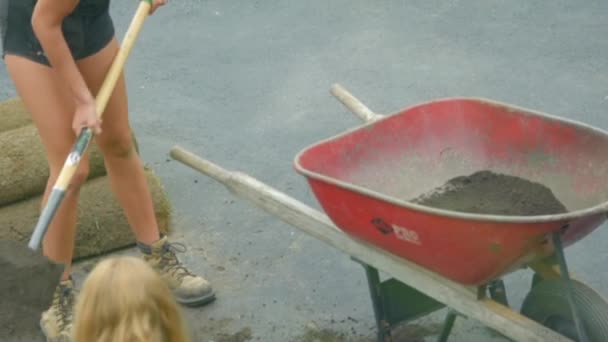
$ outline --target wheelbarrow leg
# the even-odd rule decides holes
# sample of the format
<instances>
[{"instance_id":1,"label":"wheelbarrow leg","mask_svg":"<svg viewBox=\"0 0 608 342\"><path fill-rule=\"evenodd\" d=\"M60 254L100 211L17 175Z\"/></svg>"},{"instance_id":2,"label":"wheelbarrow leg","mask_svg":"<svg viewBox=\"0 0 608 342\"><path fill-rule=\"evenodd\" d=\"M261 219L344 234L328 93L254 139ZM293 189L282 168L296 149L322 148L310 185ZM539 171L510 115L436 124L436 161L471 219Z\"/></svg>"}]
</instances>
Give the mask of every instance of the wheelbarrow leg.
<instances>
[{"instance_id":1,"label":"wheelbarrow leg","mask_svg":"<svg viewBox=\"0 0 608 342\"><path fill-rule=\"evenodd\" d=\"M386 316L386 311L383 306L382 292L380 286L381 284L378 270L364 263L360 262L364 268L366 273L370 294L372 301L377 327L377 342L391 342L392 340L390 325Z\"/></svg>"},{"instance_id":2,"label":"wheelbarrow leg","mask_svg":"<svg viewBox=\"0 0 608 342\"><path fill-rule=\"evenodd\" d=\"M579 339L580 342L587 342L590 340L588 338L575 301L573 291L570 285L570 278L566 262L562 243L559 230L552 234L552 238L555 249L557 259L560 267L560 271L562 279L568 284L568 299Z\"/></svg>"},{"instance_id":3,"label":"wheelbarrow leg","mask_svg":"<svg viewBox=\"0 0 608 342\"><path fill-rule=\"evenodd\" d=\"M488 290L492 299L501 304L508 306L508 302L505 285L504 286L504 281L501 279L496 279L492 281L491 281L488 286Z\"/></svg>"},{"instance_id":4,"label":"wheelbarrow leg","mask_svg":"<svg viewBox=\"0 0 608 342\"><path fill-rule=\"evenodd\" d=\"M448 338L451 333L452 329L456 319L459 314L459 313L453 310L449 310L444 322L441 333L437 340L439 342L447 342Z\"/></svg>"},{"instance_id":5,"label":"wheelbarrow leg","mask_svg":"<svg viewBox=\"0 0 608 342\"><path fill-rule=\"evenodd\" d=\"M388 342L393 341L395 335L393 331L396 326L406 323L440 309L446 306L429 297L401 282L393 278L382 280L380 278L378 269L352 256L351 259L363 266L367 278L369 291L373 306L377 329L377 342Z\"/></svg>"}]
</instances>

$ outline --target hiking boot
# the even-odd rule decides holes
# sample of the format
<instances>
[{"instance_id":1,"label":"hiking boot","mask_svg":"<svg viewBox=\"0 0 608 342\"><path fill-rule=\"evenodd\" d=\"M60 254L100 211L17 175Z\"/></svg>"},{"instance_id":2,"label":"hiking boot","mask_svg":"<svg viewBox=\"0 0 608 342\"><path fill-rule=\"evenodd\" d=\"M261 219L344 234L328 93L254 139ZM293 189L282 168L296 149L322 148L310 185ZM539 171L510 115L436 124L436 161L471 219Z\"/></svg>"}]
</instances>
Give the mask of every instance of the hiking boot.
<instances>
[{"instance_id":1,"label":"hiking boot","mask_svg":"<svg viewBox=\"0 0 608 342\"><path fill-rule=\"evenodd\" d=\"M40 322L41 329L46 337L46 342L67 342L71 341L72 316L74 303L75 303L75 294L74 285L72 279L61 281L56 288L50 308L42 314Z\"/></svg>"},{"instance_id":2,"label":"hiking boot","mask_svg":"<svg viewBox=\"0 0 608 342\"><path fill-rule=\"evenodd\" d=\"M170 244L165 236L156 242L150 245L146 245L138 242L138 246L143 254L143 258L156 270L167 283L179 303L190 306L195 306L207 304L215 299L215 295L209 282L203 278L190 272L178 259L175 254L178 245L183 248L182 253L186 248L181 244L174 243Z\"/></svg>"}]
</instances>

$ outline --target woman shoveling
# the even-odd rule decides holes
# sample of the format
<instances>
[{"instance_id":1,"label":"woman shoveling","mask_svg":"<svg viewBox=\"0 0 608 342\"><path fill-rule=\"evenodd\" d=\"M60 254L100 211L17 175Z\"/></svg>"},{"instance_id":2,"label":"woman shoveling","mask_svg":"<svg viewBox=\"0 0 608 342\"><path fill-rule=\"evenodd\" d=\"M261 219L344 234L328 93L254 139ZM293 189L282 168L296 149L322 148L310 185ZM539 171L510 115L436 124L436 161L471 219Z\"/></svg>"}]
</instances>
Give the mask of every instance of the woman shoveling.
<instances>
[{"instance_id":1,"label":"woman shoveling","mask_svg":"<svg viewBox=\"0 0 608 342\"><path fill-rule=\"evenodd\" d=\"M18 94L30 113L46 151L50 174L42 205L44 206L79 132L86 126L95 133L95 142L103 155L111 185L133 231L144 259L161 275L180 303L192 305L205 304L214 299L214 293L207 280L190 272L176 257L166 236L161 236L155 217L152 199L147 185L143 166L133 144L129 123L126 88L122 73L109 99L101 123L96 112L95 98L119 48L109 10L109 0L0 0L0 24L4 61ZM88 157L85 153L72 179L67 192L49 227L42 244L43 253L51 260L65 265L64 273L56 290L51 307L42 314L41 326L48 340L66 340L70 334L74 293L74 285L70 275L75 236L79 187L88 177ZM164 4L166 0L153 0L151 13Z\"/></svg>"}]
</instances>

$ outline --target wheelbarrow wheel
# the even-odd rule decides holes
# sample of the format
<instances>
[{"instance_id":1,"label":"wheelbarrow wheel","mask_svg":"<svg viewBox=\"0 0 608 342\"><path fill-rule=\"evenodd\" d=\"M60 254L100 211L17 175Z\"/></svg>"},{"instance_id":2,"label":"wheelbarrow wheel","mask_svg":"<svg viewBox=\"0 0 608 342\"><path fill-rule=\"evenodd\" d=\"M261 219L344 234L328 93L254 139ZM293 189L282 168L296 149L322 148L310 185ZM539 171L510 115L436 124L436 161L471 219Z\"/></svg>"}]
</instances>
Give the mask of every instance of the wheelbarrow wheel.
<instances>
[{"instance_id":1,"label":"wheelbarrow wheel","mask_svg":"<svg viewBox=\"0 0 608 342\"><path fill-rule=\"evenodd\" d=\"M521 313L525 316L575 341L579 341L576 328L568 299L568 284L563 280L542 280L533 287L526 297L522 305ZM576 280L569 280L572 287L574 301L590 342L608 341L608 303L596 292L588 286Z\"/></svg>"}]
</instances>

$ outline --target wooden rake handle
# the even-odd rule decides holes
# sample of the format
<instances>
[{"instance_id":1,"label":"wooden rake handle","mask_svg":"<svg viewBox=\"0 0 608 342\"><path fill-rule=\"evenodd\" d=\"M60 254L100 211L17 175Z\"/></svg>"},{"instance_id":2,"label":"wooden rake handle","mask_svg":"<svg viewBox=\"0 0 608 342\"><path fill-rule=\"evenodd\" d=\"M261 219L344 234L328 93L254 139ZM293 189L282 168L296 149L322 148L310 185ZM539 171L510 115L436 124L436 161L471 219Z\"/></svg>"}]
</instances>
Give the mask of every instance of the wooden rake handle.
<instances>
[{"instance_id":1,"label":"wooden rake handle","mask_svg":"<svg viewBox=\"0 0 608 342\"><path fill-rule=\"evenodd\" d=\"M92 131L88 128L84 128L81 132L71 151L67 157L63 167L52 189L46 204L43 209L27 246L34 251L38 249L55 214L62 201L66 191L79 165L81 157L85 152L93 135ZM134 16L129 26L117 55L116 55L100 89L96 97L96 109L99 120L101 118L107 104L134 44L148 15L152 5L152 0L141 0Z\"/></svg>"}]
</instances>

